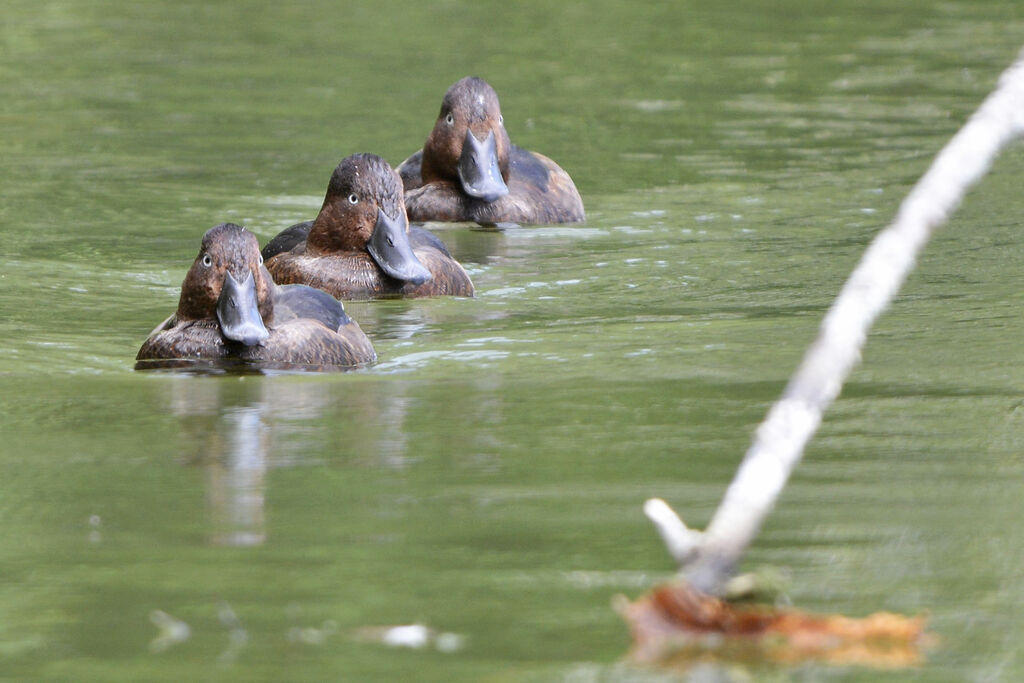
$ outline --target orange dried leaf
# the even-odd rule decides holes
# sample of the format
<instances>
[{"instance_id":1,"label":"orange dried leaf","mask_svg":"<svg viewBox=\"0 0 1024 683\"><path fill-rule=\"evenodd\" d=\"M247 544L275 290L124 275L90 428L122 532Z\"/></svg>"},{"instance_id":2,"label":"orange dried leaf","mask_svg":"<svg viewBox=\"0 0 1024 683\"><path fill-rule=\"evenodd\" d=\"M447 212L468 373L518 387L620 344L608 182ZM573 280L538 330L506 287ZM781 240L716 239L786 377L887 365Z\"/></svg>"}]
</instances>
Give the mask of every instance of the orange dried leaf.
<instances>
[{"instance_id":1,"label":"orange dried leaf","mask_svg":"<svg viewBox=\"0 0 1024 683\"><path fill-rule=\"evenodd\" d=\"M633 603L624 599L617 608L629 624L633 638L632 656L636 661L649 662L703 657L717 652L730 658L755 659L774 662L796 662L814 659L827 662L889 668L913 666L920 661L922 648L928 640L924 632L924 618L879 612L863 618L851 618L839 615L815 615L789 609L783 610L768 606L735 605L701 593L682 582L661 585Z\"/></svg>"}]
</instances>

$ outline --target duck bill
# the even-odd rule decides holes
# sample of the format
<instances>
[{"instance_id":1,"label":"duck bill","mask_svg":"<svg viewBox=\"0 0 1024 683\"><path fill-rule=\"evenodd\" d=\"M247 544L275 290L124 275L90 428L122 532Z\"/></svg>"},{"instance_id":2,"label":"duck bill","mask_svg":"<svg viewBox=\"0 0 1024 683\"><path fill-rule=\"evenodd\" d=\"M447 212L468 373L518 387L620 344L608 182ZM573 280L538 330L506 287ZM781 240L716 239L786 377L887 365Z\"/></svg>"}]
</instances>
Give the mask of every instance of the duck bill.
<instances>
[{"instance_id":1,"label":"duck bill","mask_svg":"<svg viewBox=\"0 0 1024 683\"><path fill-rule=\"evenodd\" d=\"M367 248L371 256L380 268L390 277L417 285L423 284L431 279L431 273L418 259L413 251L409 240L407 219L404 211L399 211L398 217L393 219L386 215L382 210L378 209L378 217L373 231L367 244Z\"/></svg>"},{"instance_id":2,"label":"duck bill","mask_svg":"<svg viewBox=\"0 0 1024 683\"><path fill-rule=\"evenodd\" d=\"M489 131L486 139L482 142L478 140L471 130L467 130L460 158L457 165L459 179L466 194L490 203L508 194L509 190L502 177L498 160L496 141L493 131Z\"/></svg>"},{"instance_id":3,"label":"duck bill","mask_svg":"<svg viewBox=\"0 0 1024 683\"><path fill-rule=\"evenodd\" d=\"M255 282L253 274L250 270L241 284L230 272L226 272L216 311L223 336L229 340L239 342L247 346L257 346L269 337L269 333L263 322L259 309Z\"/></svg>"}]
</instances>

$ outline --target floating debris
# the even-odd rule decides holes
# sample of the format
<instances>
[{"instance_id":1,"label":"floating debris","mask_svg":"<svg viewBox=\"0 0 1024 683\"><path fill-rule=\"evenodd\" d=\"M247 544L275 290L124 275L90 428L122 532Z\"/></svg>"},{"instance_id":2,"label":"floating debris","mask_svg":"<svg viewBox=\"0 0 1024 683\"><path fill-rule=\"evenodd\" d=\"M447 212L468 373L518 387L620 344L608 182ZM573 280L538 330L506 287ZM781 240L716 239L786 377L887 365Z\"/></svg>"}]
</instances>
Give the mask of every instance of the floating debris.
<instances>
[{"instance_id":1,"label":"floating debris","mask_svg":"<svg viewBox=\"0 0 1024 683\"><path fill-rule=\"evenodd\" d=\"M425 626L418 624L411 625L397 626L388 629L383 633L382 642L387 645L394 647L406 647L416 649L424 647L430 642L430 630Z\"/></svg>"},{"instance_id":2,"label":"floating debris","mask_svg":"<svg viewBox=\"0 0 1024 683\"><path fill-rule=\"evenodd\" d=\"M855 665L890 669L914 666L922 660L922 651L934 639L924 632L924 618L881 612L862 618L854 618L838 615L820 615L762 605L737 605L700 593L681 580L656 587L652 592L634 602L620 596L614 606L629 624L633 638L632 659L641 663L679 664L699 662L717 654L729 659L751 659L779 663L794 663L815 660L832 664Z\"/></svg>"},{"instance_id":3,"label":"floating debris","mask_svg":"<svg viewBox=\"0 0 1024 683\"><path fill-rule=\"evenodd\" d=\"M161 653L173 646L189 639L191 635L191 630L188 624L161 610L153 610L150 614L150 620L159 630L158 636L149 643L149 650L154 653Z\"/></svg>"},{"instance_id":4,"label":"floating debris","mask_svg":"<svg viewBox=\"0 0 1024 683\"><path fill-rule=\"evenodd\" d=\"M314 627L293 627L289 629L288 636L288 640L292 642L299 642L304 644L317 646L322 645L326 642L327 638L337 632L337 623L333 620L325 620L320 628Z\"/></svg>"},{"instance_id":5,"label":"floating debris","mask_svg":"<svg viewBox=\"0 0 1024 683\"><path fill-rule=\"evenodd\" d=\"M227 602L221 601L218 607L218 617L220 621L229 631L229 642L227 648L217 657L222 664L229 664L234 662L243 648L248 644L248 634L237 615Z\"/></svg>"},{"instance_id":6,"label":"floating debris","mask_svg":"<svg viewBox=\"0 0 1024 683\"><path fill-rule=\"evenodd\" d=\"M465 643L465 637L459 634L448 632L439 632L421 624L409 624L409 625L364 627L356 631L356 639L366 642L376 642L392 647L401 647L413 649L422 649L432 645L438 651L444 653L453 653L463 648Z\"/></svg>"}]
</instances>

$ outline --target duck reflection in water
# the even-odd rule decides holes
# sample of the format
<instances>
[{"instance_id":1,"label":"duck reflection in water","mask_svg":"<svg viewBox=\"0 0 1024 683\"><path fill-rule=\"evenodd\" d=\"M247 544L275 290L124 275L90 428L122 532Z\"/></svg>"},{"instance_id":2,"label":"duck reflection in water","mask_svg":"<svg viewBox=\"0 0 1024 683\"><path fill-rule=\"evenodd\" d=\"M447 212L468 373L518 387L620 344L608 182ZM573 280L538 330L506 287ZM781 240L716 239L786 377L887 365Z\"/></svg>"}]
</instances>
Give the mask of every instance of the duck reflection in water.
<instances>
[{"instance_id":1,"label":"duck reflection in water","mask_svg":"<svg viewBox=\"0 0 1024 683\"><path fill-rule=\"evenodd\" d=\"M185 462L202 465L205 474L207 506L210 516L210 540L215 545L238 546L257 546L266 541L265 493L271 441L271 430L265 419L266 403L260 400L260 390L247 381L225 386L222 382L192 377L183 377L172 384L172 410L178 416L186 441L194 444Z\"/></svg>"},{"instance_id":2,"label":"duck reflection in water","mask_svg":"<svg viewBox=\"0 0 1024 683\"><path fill-rule=\"evenodd\" d=\"M214 545L242 547L263 545L268 539L267 522L272 510L266 503L271 471L279 468L321 466L326 453L350 466L385 472L405 469L415 461L405 423L410 402L401 383L388 383L386 393L376 393L371 386L363 386L358 397L334 383L296 382L289 377L247 376L235 378L196 376L192 373L170 378L170 412L177 417L184 449L182 462L202 468L208 514L208 539ZM320 442L325 430L310 428L327 422L346 434L343 449L332 443L326 451ZM378 425L377 429L359 429L367 424Z\"/></svg>"}]
</instances>

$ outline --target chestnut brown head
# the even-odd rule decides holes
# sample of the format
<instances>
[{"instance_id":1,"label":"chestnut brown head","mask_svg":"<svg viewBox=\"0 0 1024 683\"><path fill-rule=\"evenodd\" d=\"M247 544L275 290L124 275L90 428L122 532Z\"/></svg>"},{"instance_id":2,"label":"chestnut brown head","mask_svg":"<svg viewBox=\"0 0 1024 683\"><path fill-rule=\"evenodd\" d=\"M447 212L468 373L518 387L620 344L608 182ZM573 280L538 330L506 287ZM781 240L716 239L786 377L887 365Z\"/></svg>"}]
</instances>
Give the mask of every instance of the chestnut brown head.
<instances>
[{"instance_id":1,"label":"chestnut brown head","mask_svg":"<svg viewBox=\"0 0 1024 683\"><path fill-rule=\"evenodd\" d=\"M309 232L306 253L315 256L340 252L367 251L384 273L393 278L420 284L430 279L430 273L414 255L409 240L409 227L405 208L402 183L398 175L381 157L371 154L355 154L344 159L336 168L331 177L323 205Z\"/></svg>"},{"instance_id":2,"label":"chestnut brown head","mask_svg":"<svg viewBox=\"0 0 1024 683\"><path fill-rule=\"evenodd\" d=\"M424 146L421 173L424 183L445 180L459 183L466 194L490 202L508 193L509 157L511 143L505 130L497 94L489 84L477 77L466 77L452 85L445 94L437 121Z\"/></svg>"},{"instance_id":3,"label":"chestnut brown head","mask_svg":"<svg viewBox=\"0 0 1024 683\"><path fill-rule=\"evenodd\" d=\"M238 224L225 223L213 227L204 234L199 253L183 281L177 314L179 320L217 319L223 335L227 340L252 346L261 343L270 335L265 325L272 323L273 313L271 292L272 284L263 266L257 238Z\"/></svg>"}]
</instances>

